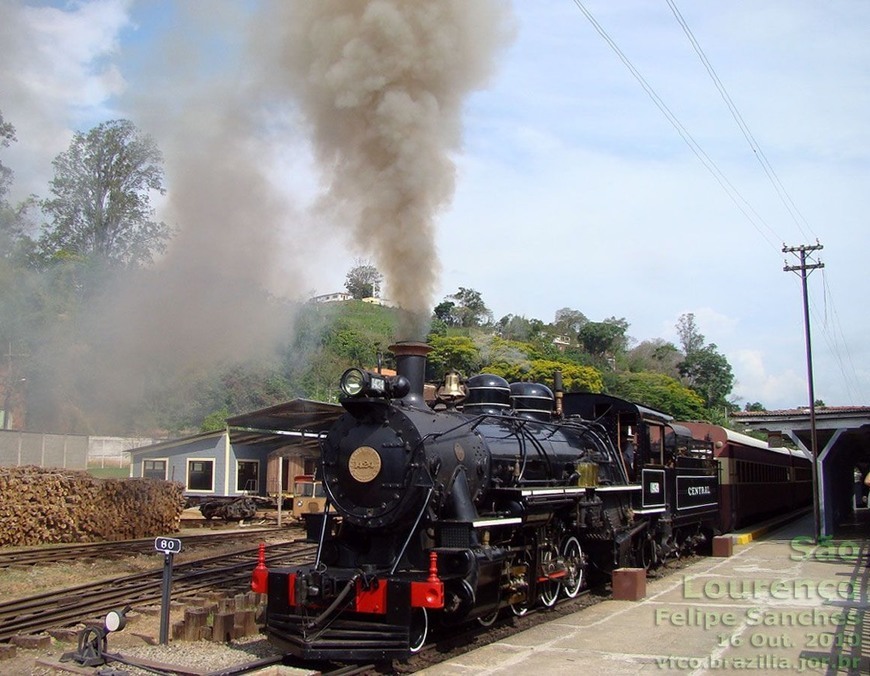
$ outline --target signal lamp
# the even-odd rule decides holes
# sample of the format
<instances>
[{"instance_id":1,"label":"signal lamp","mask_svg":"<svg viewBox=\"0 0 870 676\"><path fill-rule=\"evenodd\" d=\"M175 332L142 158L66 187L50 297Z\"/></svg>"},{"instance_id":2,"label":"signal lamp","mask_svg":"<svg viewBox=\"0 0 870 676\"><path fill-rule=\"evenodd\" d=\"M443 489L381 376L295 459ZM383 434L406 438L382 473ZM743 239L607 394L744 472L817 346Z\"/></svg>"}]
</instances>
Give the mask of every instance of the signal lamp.
<instances>
[{"instance_id":1,"label":"signal lamp","mask_svg":"<svg viewBox=\"0 0 870 676\"><path fill-rule=\"evenodd\" d=\"M128 619L126 615L132 607L128 606L123 609L115 609L108 612L104 620L104 627L107 632L113 632L122 630L126 626Z\"/></svg>"}]
</instances>

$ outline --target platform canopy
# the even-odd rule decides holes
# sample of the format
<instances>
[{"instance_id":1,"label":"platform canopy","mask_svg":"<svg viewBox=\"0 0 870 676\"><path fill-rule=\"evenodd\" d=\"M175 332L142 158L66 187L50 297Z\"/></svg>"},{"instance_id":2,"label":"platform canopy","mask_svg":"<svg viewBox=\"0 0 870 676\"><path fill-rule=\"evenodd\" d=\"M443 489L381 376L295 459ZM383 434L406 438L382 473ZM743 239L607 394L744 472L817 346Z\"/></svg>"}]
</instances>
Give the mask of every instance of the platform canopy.
<instances>
[{"instance_id":1,"label":"platform canopy","mask_svg":"<svg viewBox=\"0 0 870 676\"><path fill-rule=\"evenodd\" d=\"M815 412L818 450L821 455L835 443L837 447L837 454L846 453L857 462L870 462L870 407L816 407ZM787 436L805 449L812 449L810 414L809 408L785 410L744 412L733 413L730 420L749 429L767 432L769 436L778 434Z\"/></svg>"},{"instance_id":2,"label":"platform canopy","mask_svg":"<svg viewBox=\"0 0 870 676\"><path fill-rule=\"evenodd\" d=\"M231 417L226 420L231 442L235 444L250 444L283 446L294 441L304 444L316 445L333 423L345 411L340 405L301 399L295 400Z\"/></svg>"},{"instance_id":3,"label":"platform canopy","mask_svg":"<svg viewBox=\"0 0 870 676\"><path fill-rule=\"evenodd\" d=\"M870 407L830 407L820 406L815 409L815 419L819 483L818 490L821 515L821 534L827 535L833 534L839 524L850 516L853 510L852 498L856 472L865 475L870 471ZM811 459L812 441L810 413L809 407L789 410L743 412L735 413L730 417L737 427L742 426L747 429L767 432L772 446L776 437L788 437Z\"/></svg>"}]
</instances>

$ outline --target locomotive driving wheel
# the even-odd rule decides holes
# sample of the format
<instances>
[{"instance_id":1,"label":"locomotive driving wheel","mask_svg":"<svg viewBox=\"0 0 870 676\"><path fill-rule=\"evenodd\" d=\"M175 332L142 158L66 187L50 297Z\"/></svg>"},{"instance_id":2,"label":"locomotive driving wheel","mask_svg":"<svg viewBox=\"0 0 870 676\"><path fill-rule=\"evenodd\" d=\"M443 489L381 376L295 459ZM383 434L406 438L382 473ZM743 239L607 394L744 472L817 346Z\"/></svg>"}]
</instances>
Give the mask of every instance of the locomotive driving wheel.
<instances>
[{"instance_id":1,"label":"locomotive driving wheel","mask_svg":"<svg viewBox=\"0 0 870 676\"><path fill-rule=\"evenodd\" d=\"M496 621L498 617L500 608L496 607L496 608L490 615L476 618L480 625L484 627L489 627L493 625Z\"/></svg>"},{"instance_id":2,"label":"locomotive driving wheel","mask_svg":"<svg viewBox=\"0 0 870 676\"><path fill-rule=\"evenodd\" d=\"M567 575L561 586L564 593L568 598L575 598L579 593L585 582L585 570L586 564L580 543L576 537L572 536L565 541L562 550L562 555L565 561L567 571Z\"/></svg>"},{"instance_id":3,"label":"locomotive driving wheel","mask_svg":"<svg viewBox=\"0 0 870 676\"><path fill-rule=\"evenodd\" d=\"M550 577L550 573L554 562L556 558L552 548L548 545L540 552L541 560L541 567L542 573L539 577L539 598L542 604L547 608L551 608L556 604L561 586L560 582Z\"/></svg>"},{"instance_id":4,"label":"locomotive driving wheel","mask_svg":"<svg viewBox=\"0 0 870 676\"><path fill-rule=\"evenodd\" d=\"M638 538L635 547L635 554L637 565L647 570L649 570L657 565L657 547L655 539L651 536L647 534Z\"/></svg>"}]
</instances>

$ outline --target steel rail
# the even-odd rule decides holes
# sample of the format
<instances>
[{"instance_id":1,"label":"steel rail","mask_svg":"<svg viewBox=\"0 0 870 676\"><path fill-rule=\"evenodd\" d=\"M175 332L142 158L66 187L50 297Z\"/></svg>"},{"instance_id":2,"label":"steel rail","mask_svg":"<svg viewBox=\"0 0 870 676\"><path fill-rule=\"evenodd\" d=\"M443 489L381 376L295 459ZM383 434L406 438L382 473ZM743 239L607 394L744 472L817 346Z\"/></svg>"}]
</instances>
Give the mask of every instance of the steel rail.
<instances>
[{"instance_id":1,"label":"steel rail","mask_svg":"<svg viewBox=\"0 0 870 676\"><path fill-rule=\"evenodd\" d=\"M50 545L41 547L0 551L0 569L16 566L30 566L48 562L64 562L80 560L116 558L144 553L154 552L154 538L137 539L107 542ZM283 531L272 527L244 532L216 533L178 536L187 547L213 544L219 544L232 539L246 540L256 536L264 536Z\"/></svg>"},{"instance_id":2,"label":"steel rail","mask_svg":"<svg viewBox=\"0 0 870 676\"><path fill-rule=\"evenodd\" d=\"M133 606L162 598L162 571L158 570L81 585L0 604L0 641L7 641L17 634L37 632L78 622L85 618L128 605ZM173 578L173 597L180 597L202 589L216 587L225 588L248 580L255 564L258 547L231 554L211 557L175 566ZM284 565L310 560L314 551L314 544L293 542L267 546L269 565Z\"/></svg>"}]
</instances>

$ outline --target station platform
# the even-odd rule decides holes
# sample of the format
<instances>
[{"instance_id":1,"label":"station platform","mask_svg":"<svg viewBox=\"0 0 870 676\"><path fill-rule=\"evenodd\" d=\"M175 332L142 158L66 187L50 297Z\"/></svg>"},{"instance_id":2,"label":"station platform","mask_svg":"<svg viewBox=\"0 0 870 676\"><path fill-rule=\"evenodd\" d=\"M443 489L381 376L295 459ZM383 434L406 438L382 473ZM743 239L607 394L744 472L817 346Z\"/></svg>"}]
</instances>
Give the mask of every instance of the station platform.
<instances>
[{"instance_id":1,"label":"station platform","mask_svg":"<svg viewBox=\"0 0 870 676\"><path fill-rule=\"evenodd\" d=\"M608 600L418 672L430 676L464 676L474 674L524 675L581 674L685 674L740 673L763 674L870 674L870 601L868 595L870 548L870 510L860 510L851 524L845 524L835 537L813 544L813 517L811 513L773 530L768 526L732 536L733 552L730 557L704 558L667 577L647 581L645 597L638 601Z\"/></svg>"}]
</instances>

